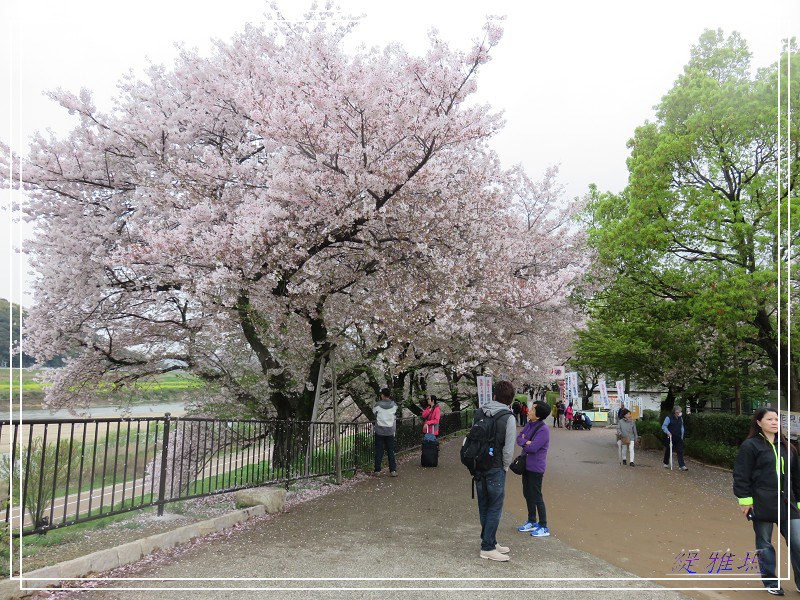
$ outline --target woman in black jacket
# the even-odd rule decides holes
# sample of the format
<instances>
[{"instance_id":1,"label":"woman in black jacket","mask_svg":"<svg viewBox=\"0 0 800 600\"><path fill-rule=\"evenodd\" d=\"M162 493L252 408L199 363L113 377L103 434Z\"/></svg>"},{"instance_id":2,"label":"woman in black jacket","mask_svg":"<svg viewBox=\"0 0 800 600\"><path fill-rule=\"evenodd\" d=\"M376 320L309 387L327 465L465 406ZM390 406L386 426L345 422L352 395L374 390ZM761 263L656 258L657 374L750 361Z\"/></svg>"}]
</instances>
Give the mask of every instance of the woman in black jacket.
<instances>
[{"instance_id":1,"label":"woman in black jacket","mask_svg":"<svg viewBox=\"0 0 800 600\"><path fill-rule=\"evenodd\" d=\"M783 596L784 592L780 586L775 572L776 566L775 551L771 541L774 522L778 523L781 535L791 543L789 551L796 584L800 586L800 512L798 504L800 497L800 467L797 454L779 431L780 426L777 410L763 406L753 416L748 437L740 446L733 471L733 491L738 499L742 513L752 520L762 580L770 594Z\"/></svg>"}]
</instances>

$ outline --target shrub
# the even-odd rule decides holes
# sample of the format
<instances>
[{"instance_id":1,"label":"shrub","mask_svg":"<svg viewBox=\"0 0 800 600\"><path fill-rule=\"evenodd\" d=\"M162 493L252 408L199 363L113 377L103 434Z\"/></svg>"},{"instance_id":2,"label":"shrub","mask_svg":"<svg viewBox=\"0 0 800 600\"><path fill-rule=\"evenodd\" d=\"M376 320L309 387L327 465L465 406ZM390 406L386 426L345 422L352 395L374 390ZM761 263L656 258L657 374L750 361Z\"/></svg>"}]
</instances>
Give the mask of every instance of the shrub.
<instances>
[{"instance_id":1,"label":"shrub","mask_svg":"<svg viewBox=\"0 0 800 600\"><path fill-rule=\"evenodd\" d=\"M732 468L735 461L738 450L738 446L731 446L723 443L697 439L686 439L684 445L686 454L698 459L706 463L718 465L728 468Z\"/></svg>"},{"instance_id":2,"label":"shrub","mask_svg":"<svg viewBox=\"0 0 800 600\"><path fill-rule=\"evenodd\" d=\"M643 421L651 421L664 422L660 417L659 411L650 409L644 409L642 417Z\"/></svg>"},{"instance_id":3,"label":"shrub","mask_svg":"<svg viewBox=\"0 0 800 600\"><path fill-rule=\"evenodd\" d=\"M683 417L687 438L723 444L731 447L736 448L746 439L751 418L745 415L737 416L725 413L700 413Z\"/></svg>"},{"instance_id":4,"label":"shrub","mask_svg":"<svg viewBox=\"0 0 800 600\"><path fill-rule=\"evenodd\" d=\"M637 422L637 431L640 436L649 435L653 436L655 439L659 440L659 445L663 438L663 434L660 423L655 420L645 420Z\"/></svg>"},{"instance_id":5,"label":"shrub","mask_svg":"<svg viewBox=\"0 0 800 600\"><path fill-rule=\"evenodd\" d=\"M658 450L663 448L663 444L661 440L657 436L652 433L647 433L641 434L640 432L640 440L641 448L647 450Z\"/></svg>"}]
</instances>

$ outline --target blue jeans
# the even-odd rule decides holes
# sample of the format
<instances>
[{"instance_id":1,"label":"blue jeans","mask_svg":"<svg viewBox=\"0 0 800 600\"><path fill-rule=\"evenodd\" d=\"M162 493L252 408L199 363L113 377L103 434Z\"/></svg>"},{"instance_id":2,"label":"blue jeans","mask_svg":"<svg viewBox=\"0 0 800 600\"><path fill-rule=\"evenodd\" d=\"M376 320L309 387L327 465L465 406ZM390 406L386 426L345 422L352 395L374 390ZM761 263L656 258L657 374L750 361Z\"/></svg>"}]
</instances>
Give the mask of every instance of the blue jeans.
<instances>
[{"instance_id":1,"label":"blue jeans","mask_svg":"<svg viewBox=\"0 0 800 600\"><path fill-rule=\"evenodd\" d=\"M773 522L753 520L753 527L755 535L756 550L759 554L759 564L763 583L765 587L776 588L781 586L776 577L776 555L772 542ZM787 539L787 523L791 529L791 546L789 550L791 563L794 574L795 582L800 582L800 519L790 519L781 519L779 530L784 539Z\"/></svg>"},{"instance_id":2,"label":"blue jeans","mask_svg":"<svg viewBox=\"0 0 800 600\"><path fill-rule=\"evenodd\" d=\"M475 484L477 496L481 527L481 551L493 550L497 544L496 535L500 520L504 501L506 472L501 468L494 468L485 472L481 478L476 478Z\"/></svg>"},{"instance_id":3,"label":"blue jeans","mask_svg":"<svg viewBox=\"0 0 800 600\"><path fill-rule=\"evenodd\" d=\"M392 472L397 470L394 448L395 439L394 436L385 436L375 435L375 453L374 472L380 472L382 468L384 449L385 448L388 457L389 469Z\"/></svg>"}]
</instances>

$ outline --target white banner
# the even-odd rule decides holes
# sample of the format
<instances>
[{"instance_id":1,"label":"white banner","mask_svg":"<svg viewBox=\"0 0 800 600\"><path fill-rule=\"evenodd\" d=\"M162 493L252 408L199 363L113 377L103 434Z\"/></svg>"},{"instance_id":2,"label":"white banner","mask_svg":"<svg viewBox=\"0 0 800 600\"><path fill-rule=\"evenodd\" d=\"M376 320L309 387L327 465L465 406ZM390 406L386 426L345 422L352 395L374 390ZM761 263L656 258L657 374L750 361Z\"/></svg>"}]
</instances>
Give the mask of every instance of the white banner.
<instances>
[{"instance_id":1,"label":"white banner","mask_svg":"<svg viewBox=\"0 0 800 600\"><path fill-rule=\"evenodd\" d=\"M610 403L608 393L607 385L605 379L601 379L599 382L600 394L602 405L605 408L610 408Z\"/></svg>"},{"instance_id":2,"label":"white banner","mask_svg":"<svg viewBox=\"0 0 800 600\"><path fill-rule=\"evenodd\" d=\"M479 409L492 400L492 376L477 376L478 402Z\"/></svg>"},{"instance_id":3,"label":"white banner","mask_svg":"<svg viewBox=\"0 0 800 600\"><path fill-rule=\"evenodd\" d=\"M800 414L791 412L788 413L781 410L780 417L781 430L791 439L797 439L800 432Z\"/></svg>"},{"instance_id":4,"label":"white banner","mask_svg":"<svg viewBox=\"0 0 800 600\"><path fill-rule=\"evenodd\" d=\"M577 372L571 372L567 374L567 381L569 394L571 402L577 402L580 397L578 382L579 381Z\"/></svg>"},{"instance_id":5,"label":"white banner","mask_svg":"<svg viewBox=\"0 0 800 600\"><path fill-rule=\"evenodd\" d=\"M620 404L624 403L626 399L625 392L625 384L624 380L616 381L617 394L618 400Z\"/></svg>"},{"instance_id":6,"label":"white banner","mask_svg":"<svg viewBox=\"0 0 800 600\"><path fill-rule=\"evenodd\" d=\"M551 378L558 379L564 379L565 375L565 366L555 366L550 369L549 375Z\"/></svg>"}]
</instances>

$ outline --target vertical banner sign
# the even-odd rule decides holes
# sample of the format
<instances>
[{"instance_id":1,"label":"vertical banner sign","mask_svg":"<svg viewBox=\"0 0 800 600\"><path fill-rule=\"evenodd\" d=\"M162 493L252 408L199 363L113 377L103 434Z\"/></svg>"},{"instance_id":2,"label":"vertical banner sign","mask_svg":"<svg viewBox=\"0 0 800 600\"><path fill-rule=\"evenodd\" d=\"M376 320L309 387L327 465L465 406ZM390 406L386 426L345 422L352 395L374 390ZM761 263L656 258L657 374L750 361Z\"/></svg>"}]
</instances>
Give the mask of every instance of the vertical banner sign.
<instances>
[{"instance_id":1,"label":"vertical banner sign","mask_svg":"<svg viewBox=\"0 0 800 600\"><path fill-rule=\"evenodd\" d=\"M791 439L797 439L800 431L800 413L780 411L780 422L781 430Z\"/></svg>"},{"instance_id":2,"label":"vertical banner sign","mask_svg":"<svg viewBox=\"0 0 800 600\"><path fill-rule=\"evenodd\" d=\"M489 376L477 376L478 400L478 407L481 408L492 399L492 378Z\"/></svg>"},{"instance_id":3,"label":"vertical banner sign","mask_svg":"<svg viewBox=\"0 0 800 600\"><path fill-rule=\"evenodd\" d=\"M570 397L571 401L577 403L580 397L578 386L578 372L571 372L567 374L567 380Z\"/></svg>"},{"instance_id":4,"label":"vertical banner sign","mask_svg":"<svg viewBox=\"0 0 800 600\"><path fill-rule=\"evenodd\" d=\"M559 379L558 382L560 397L561 401L566 401L567 397L566 391L567 387L566 383L564 379Z\"/></svg>"},{"instance_id":5,"label":"vertical banner sign","mask_svg":"<svg viewBox=\"0 0 800 600\"><path fill-rule=\"evenodd\" d=\"M602 405L605 408L610 408L610 403L608 393L607 385L605 379L601 379L599 382L600 393Z\"/></svg>"},{"instance_id":6,"label":"vertical banner sign","mask_svg":"<svg viewBox=\"0 0 800 600\"><path fill-rule=\"evenodd\" d=\"M616 381L617 392L618 400L621 404L626 401L625 390L625 384L624 380L619 380L621 381Z\"/></svg>"}]
</instances>

